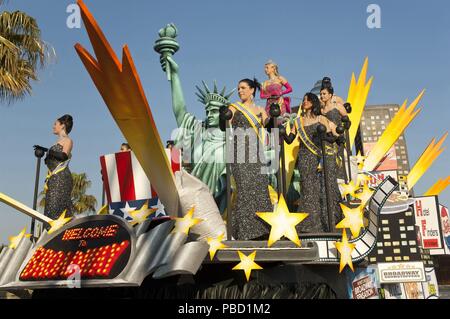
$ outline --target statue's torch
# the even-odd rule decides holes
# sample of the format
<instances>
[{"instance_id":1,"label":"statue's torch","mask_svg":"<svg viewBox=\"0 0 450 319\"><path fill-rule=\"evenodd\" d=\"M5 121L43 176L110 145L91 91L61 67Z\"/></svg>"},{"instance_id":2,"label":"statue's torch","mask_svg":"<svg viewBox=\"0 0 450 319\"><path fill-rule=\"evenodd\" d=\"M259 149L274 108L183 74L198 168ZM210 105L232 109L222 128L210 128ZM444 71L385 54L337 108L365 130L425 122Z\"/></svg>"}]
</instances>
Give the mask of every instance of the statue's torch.
<instances>
[{"instance_id":1,"label":"statue's torch","mask_svg":"<svg viewBox=\"0 0 450 319\"><path fill-rule=\"evenodd\" d=\"M161 55L161 59L166 59L164 58L170 57L174 54L179 50L179 45L176 39L178 31L175 25L172 23L159 31L159 39L155 41L154 50ZM171 81L170 63L166 63L166 71L168 80Z\"/></svg>"}]
</instances>

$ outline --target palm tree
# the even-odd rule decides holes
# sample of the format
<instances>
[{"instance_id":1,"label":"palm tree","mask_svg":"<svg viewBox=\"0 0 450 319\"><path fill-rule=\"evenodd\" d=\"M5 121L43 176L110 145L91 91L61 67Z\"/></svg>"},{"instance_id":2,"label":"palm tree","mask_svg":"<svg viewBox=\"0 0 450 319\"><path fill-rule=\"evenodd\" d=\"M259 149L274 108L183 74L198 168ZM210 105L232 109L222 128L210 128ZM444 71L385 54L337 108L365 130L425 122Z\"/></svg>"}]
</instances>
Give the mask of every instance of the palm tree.
<instances>
[{"instance_id":1,"label":"palm tree","mask_svg":"<svg viewBox=\"0 0 450 319\"><path fill-rule=\"evenodd\" d=\"M20 11L11 12L5 11L0 14L0 101L5 101L9 103L22 99L24 96L32 92L31 80L37 80L37 69L44 66L49 57L48 52L52 50L41 38L41 32L35 19ZM6 1L0 0L0 5Z\"/></svg>"},{"instance_id":2,"label":"palm tree","mask_svg":"<svg viewBox=\"0 0 450 319\"><path fill-rule=\"evenodd\" d=\"M74 214L81 214L87 212L96 212L97 201L95 196L86 194L87 189L91 187L92 182L88 179L85 173L80 174L72 173L73 184L72 195L72 201L74 210ZM43 190L40 195L39 207L44 208L45 206L45 194Z\"/></svg>"}]
</instances>

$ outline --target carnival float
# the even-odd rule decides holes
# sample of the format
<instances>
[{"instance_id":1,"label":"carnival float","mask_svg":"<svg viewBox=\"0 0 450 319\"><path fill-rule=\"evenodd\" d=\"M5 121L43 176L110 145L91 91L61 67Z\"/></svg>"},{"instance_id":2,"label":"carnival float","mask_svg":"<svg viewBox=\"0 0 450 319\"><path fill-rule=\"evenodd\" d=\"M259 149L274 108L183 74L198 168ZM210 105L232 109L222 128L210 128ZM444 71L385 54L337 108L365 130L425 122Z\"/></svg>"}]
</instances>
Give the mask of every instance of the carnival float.
<instances>
[{"instance_id":1,"label":"carnival float","mask_svg":"<svg viewBox=\"0 0 450 319\"><path fill-rule=\"evenodd\" d=\"M406 295L414 283L433 285L430 274L434 272L429 252L446 253L448 249L441 235L443 227L436 214L437 234L429 231L425 212L442 211L437 197L449 183L448 178L440 181L420 198L411 196L410 191L439 155L446 136L430 144L407 176L383 176L376 172L379 164L420 111L416 108L423 95L423 91L410 105L405 101L370 152L364 156L359 153L353 155L359 126L373 79L368 79L368 59L364 63L358 78L353 73L346 101L352 106L347 115L349 124L341 131L344 181L340 183L342 220L330 225L328 232L298 232L296 227L309 218L307 213L292 212L298 175L296 164L302 137L290 143L280 139L278 131L273 130L262 143L266 147L274 169L268 193L274 210L254 213L271 230L267 239L235 239L236 229L232 206L236 201L236 181L232 177L230 165L225 161L207 161L208 157L222 158L226 155L228 135L223 131L212 132L200 142L201 147L190 150L187 145L195 131L201 133L208 128L204 121L198 120L186 110L177 65L174 58L180 47L177 41L178 29L171 23L161 30L153 48L159 55L171 86L174 113L180 130L176 138L176 147L169 150L164 147L129 48L125 45L120 59L83 1L78 0L86 30L94 52L94 56L80 44L75 44L75 49L118 127L134 151L101 156L100 165L108 203L97 215L52 219L0 192L0 201L42 223L46 229L35 239L24 231L11 239L11 245L0 251L0 290L9 292L32 291L35 298L57 296L63 288L67 297L80 296L142 298L363 298L394 296L395 285ZM207 114L230 104L231 93L218 88L216 82L210 87L204 82L197 94ZM282 122L285 130L290 131L300 117L293 113ZM189 169L183 166L187 156L194 158ZM438 297L437 284L432 292L423 297ZM322 171L328 175L327 160L322 160ZM327 154L324 141L318 154ZM268 95L268 99L284 103L282 99ZM258 130L258 119L250 119ZM417 233L424 235L418 240Z\"/></svg>"}]
</instances>

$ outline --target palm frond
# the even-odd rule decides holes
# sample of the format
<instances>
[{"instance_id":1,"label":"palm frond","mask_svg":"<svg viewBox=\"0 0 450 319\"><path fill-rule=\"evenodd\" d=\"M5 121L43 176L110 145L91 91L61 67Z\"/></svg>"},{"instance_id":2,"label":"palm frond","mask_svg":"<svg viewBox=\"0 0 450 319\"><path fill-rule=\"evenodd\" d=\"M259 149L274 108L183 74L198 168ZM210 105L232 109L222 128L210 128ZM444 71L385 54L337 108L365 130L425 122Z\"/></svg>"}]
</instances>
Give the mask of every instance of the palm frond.
<instances>
[{"instance_id":1,"label":"palm frond","mask_svg":"<svg viewBox=\"0 0 450 319\"><path fill-rule=\"evenodd\" d=\"M31 81L37 80L37 70L45 66L54 54L54 49L41 39L41 32L35 19L20 11L10 12L5 11L0 14L0 100L10 103L21 99L32 92Z\"/></svg>"}]
</instances>

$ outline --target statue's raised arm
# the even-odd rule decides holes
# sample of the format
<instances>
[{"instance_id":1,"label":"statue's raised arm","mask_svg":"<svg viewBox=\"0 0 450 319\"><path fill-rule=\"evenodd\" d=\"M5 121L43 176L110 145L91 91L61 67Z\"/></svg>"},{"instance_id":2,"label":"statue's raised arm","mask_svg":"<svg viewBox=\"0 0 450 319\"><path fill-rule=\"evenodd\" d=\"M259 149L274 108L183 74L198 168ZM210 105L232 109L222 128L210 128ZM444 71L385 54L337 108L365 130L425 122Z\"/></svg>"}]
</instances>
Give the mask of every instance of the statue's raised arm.
<instances>
[{"instance_id":1,"label":"statue's raised arm","mask_svg":"<svg viewBox=\"0 0 450 319\"><path fill-rule=\"evenodd\" d=\"M160 61L162 69L167 75L168 79L171 83L172 107L175 115L178 127L180 127L187 112L183 93L179 76L179 65L174 61L173 56L179 49L179 45L176 39L178 31L174 24L168 24L167 26L159 31L159 39L155 41L154 50L160 54Z\"/></svg>"},{"instance_id":2,"label":"statue's raised arm","mask_svg":"<svg viewBox=\"0 0 450 319\"><path fill-rule=\"evenodd\" d=\"M171 84L172 106L176 120L178 128L181 126L184 118L187 113L187 109L183 92L179 75L179 68L178 64L174 61L172 57L161 57L161 63L162 69L166 72L170 72ZM169 65L168 71L167 69L167 65Z\"/></svg>"}]
</instances>

